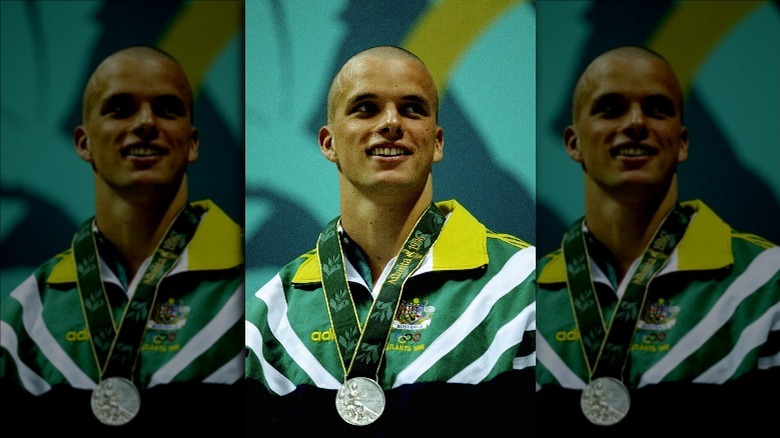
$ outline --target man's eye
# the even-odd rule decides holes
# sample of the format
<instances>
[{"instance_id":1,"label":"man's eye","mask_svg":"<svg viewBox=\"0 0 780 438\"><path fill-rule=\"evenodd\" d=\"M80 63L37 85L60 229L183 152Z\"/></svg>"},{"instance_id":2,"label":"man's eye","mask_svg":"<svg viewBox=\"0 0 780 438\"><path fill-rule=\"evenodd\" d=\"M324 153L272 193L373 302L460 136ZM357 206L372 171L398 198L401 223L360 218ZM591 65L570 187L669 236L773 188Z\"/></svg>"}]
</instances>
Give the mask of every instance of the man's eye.
<instances>
[{"instance_id":1,"label":"man's eye","mask_svg":"<svg viewBox=\"0 0 780 438\"><path fill-rule=\"evenodd\" d=\"M367 102L363 102L354 106L352 112L363 113L374 113L377 111L377 107L373 103Z\"/></svg>"},{"instance_id":2,"label":"man's eye","mask_svg":"<svg viewBox=\"0 0 780 438\"><path fill-rule=\"evenodd\" d=\"M617 105L608 105L604 107L603 112L606 115L612 117L619 115L620 111Z\"/></svg>"},{"instance_id":3,"label":"man's eye","mask_svg":"<svg viewBox=\"0 0 780 438\"><path fill-rule=\"evenodd\" d=\"M603 117L608 118L613 118L618 116L625 111L625 104L620 101L620 100L612 98L607 98L599 101L593 106L592 114L597 114Z\"/></svg>"},{"instance_id":4,"label":"man's eye","mask_svg":"<svg viewBox=\"0 0 780 438\"><path fill-rule=\"evenodd\" d=\"M409 114L427 115L427 111L426 111L424 106L418 103L408 103L403 106L402 109L403 112Z\"/></svg>"},{"instance_id":5,"label":"man's eye","mask_svg":"<svg viewBox=\"0 0 780 438\"><path fill-rule=\"evenodd\" d=\"M599 107L598 107L596 111L593 113L604 115L602 116L609 117L614 117L618 115L618 111L616 106L614 105L603 105Z\"/></svg>"},{"instance_id":6,"label":"man's eye","mask_svg":"<svg viewBox=\"0 0 780 438\"><path fill-rule=\"evenodd\" d=\"M644 111L651 117L671 117L675 115L675 110L674 103L670 99L664 98L654 98L647 100Z\"/></svg>"},{"instance_id":7,"label":"man's eye","mask_svg":"<svg viewBox=\"0 0 780 438\"><path fill-rule=\"evenodd\" d=\"M121 94L112 96L102 103L100 110L101 114L114 118L125 118L131 116L136 109L136 102L128 95Z\"/></svg>"},{"instance_id":8,"label":"man's eye","mask_svg":"<svg viewBox=\"0 0 780 438\"><path fill-rule=\"evenodd\" d=\"M155 108L155 113L161 117L177 117L184 116L185 110L184 103L178 100L172 99L164 99L156 103Z\"/></svg>"},{"instance_id":9,"label":"man's eye","mask_svg":"<svg viewBox=\"0 0 780 438\"><path fill-rule=\"evenodd\" d=\"M133 111L132 105L119 103L110 106L108 111L113 117L118 118L122 118L127 117L131 115Z\"/></svg>"}]
</instances>

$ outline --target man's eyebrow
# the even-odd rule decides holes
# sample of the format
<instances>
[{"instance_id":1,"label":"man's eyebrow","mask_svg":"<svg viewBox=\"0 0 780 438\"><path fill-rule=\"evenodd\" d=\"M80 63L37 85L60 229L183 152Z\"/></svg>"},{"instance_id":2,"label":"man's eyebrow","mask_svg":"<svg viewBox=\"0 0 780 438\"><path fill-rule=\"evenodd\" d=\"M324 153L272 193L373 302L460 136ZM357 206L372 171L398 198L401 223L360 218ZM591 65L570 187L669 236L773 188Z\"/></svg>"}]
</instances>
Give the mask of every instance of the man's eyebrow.
<instances>
[{"instance_id":1,"label":"man's eyebrow","mask_svg":"<svg viewBox=\"0 0 780 438\"><path fill-rule=\"evenodd\" d=\"M595 102L599 102L604 100L609 99L621 98L623 96L619 93L613 92L607 92L609 93L604 93L593 97L592 101Z\"/></svg>"},{"instance_id":2,"label":"man's eyebrow","mask_svg":"<svg viewBox=\"0 0 780 438\"><path fill-rule=\"evenodd\" d=\"M108 106L118 102L122 102L129 101L133 99L132 95L129 93L117 93L106 96L97 102L99 104L98 108L104 109Z\"/></svg>"},{"instance_id":3,"label":"man's eyebrow","mask_svg":"<svg viewBox=\"0 0 780 438\"><path fill-rule=\"evenodd\" d=\"M133 96L129 93L121 92L117 93L111 94L102 99L104 101L108 101L116 99L123 99Z\"/></svg>"},{"instance_id":4,"label":"man's eyebrow","mask_svg":"<svg viewBox=\"0 0 780 438\"><path fill-rule=\"evenodd\" d=\"M175 94L162 94L157 96L152 100L157 101L175 101L179 102L184 103L186 102L184 98L182 96Z\"/></svg>"},{"instance_id":5,"label":"man's eyebrow","mask_svg":"<svg viewBox=\"0 0 780 438\"><path fill-rule=\"evenodd\" d=\"M354 96L350 98L345 102L348 104L352 104L366 100L369 100L374 99L378 97L376 94L372 93L362 93Z\"/></svg>"},{"instance_id":6,"label":"man's eyebrow","mask_svg":"<svg viewBox=\"0 0 780 438\"><path fill-rule=\"evenodd\" d=\"M407 101L422 103L422 104L429 105L430 104L430 100L423 97L419 95L405 95L407 96L403 96L402 100Z\"/></svg>"},{"instance_id":7,"label":"man's eyebrow","mask_svg":"<svg viewBox=\"0 0 780 438\"><path fill-rule=\"evenodd\" d=\"M660 93L655 94L647 95L645 99L647 99L668 100L669 101L673 103L674 103L674 98L671 96L666 94Z\"/></svg>"},{"instance_id":8,"label":"man's eyebrow","mask_svg":"<svg viewBox=\"0 0 780 438\"><path fill-rule=\"evenodd\" d=\"M378 95L371 93L363 93L355 95L347 100L347 104L352 104L366 100L370 100L378 98ZM406 95L401 97L401 100L405 101L409 101L422 103L427 105L431 102L422 96L413 94L414 95Z\"/></svg>"},{"instance_id":9,"label":"man's eyebrow","mask_svg":"<svg viewBox=\"0 0 780 438\"><path fill-rule=\"evenodd\" d=\"M606 102L618 100L622 100L622 96L620 93L610 92L606 93L595 96L594 95L590 101L590 103L586 108L592 111L597 108Z\"/></svg>"}]
</instances>

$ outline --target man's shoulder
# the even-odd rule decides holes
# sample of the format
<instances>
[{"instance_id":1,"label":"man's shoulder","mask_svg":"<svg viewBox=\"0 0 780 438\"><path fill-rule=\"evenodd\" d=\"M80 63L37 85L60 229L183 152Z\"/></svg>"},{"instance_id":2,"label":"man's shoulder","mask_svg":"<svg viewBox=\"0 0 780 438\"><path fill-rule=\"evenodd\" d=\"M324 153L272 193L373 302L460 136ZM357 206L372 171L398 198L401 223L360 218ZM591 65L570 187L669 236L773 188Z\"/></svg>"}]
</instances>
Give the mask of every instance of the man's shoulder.
<instances>
[{"instance_id":1,"label":"man's shoulder","mask_svg":"<svg viewBox=\"0 0 780 438\"><path fill-rule=\"evenodd\" d=\"M566 269L561 249L559 248L547 253L537 260L536 264L537 270L537 282L542 284L547 283L560 283L566 281Z\"/></svg>"},{"instance_id":2,"label":"man's shoulder","mask_svg":"<svg viewBox=\"0 0 780 438\"><path fill-rule=\"evenodd\" d=\"M534 248L534 245L514 235L506 233L496 232L488 229L486 232L486 239L491 240L505 244L520 250L531 248Z\"/></svg>"},{"instance_id":3,"label":"man's shoulder","mask_svg":"<svg viewBox=\"0 0 780 438\"><path fill-rule=\"evenodd\" d=\"M280 282L285 285L289 285L293 283L312 283L319 282L321 278L319 260L315 247L283 265L277 272L276 277L267 283Z\"/></svg>"},{"instance_id":4,"label":"man's shoulder","mask_svg":"<svg viewBox=\"0 0 780 438\"><path fill-rule=\"evenodd\" d=\"M29 293L35 291L39 292L49 284L54 283L64 284L69 283L75 285L76 279L76 267L70 248L45 261L33 269L31 273L21 282L14 287L9 293L3 297L3 303L10 299L11 294L17 297L25 296Z\"/></svg>"},{"instance_id":5,"label":"man's shoulder","mask_svg":"<svg viewBox=\"0 0 780 438\"><path fill-rule=\"evenodd\" d=\"M241 232L241 226L212 200L208 199L204 199L190 203L196 210L205 215L203 219L204 221L209 220L205 223L213 223L216 227L229 229L233 232Z\"/></svg>"},{"instance_id":6,"label":"man's shoulder","mask_svg":"<svg viewBox=\"0 0 780 438\"><path fill-rule=\"evenodd\" d=\"M732 230L732 239L742 242L746 244L757 248L761 250L769 249L778 247L779 245L761 236L755 234L737 231L738 230Z\"/></svg>"},{"instance_id":7,"label":"man's shoulder","mask_svg":"<svg viewBox=\"0 0 780 438\"><path fill-rule=\"evenodd\" d=\"M693 217L685 233L678 246L679 259L678 265L682 270L698 268L719 268L733 265L736 259L751 259L757 255L768 250L775 251L777 245L762 237L755 234L734 229L703 202L699 200L682 202L683 207L690 209L693 213Z\"/></svg>"},{"instance_id":8,"label":"man's shoulder","mask_svg":"<svg viewBox=\"0 0 780 438\"><path fill-rule=\"evenodd\" d=\"M192 202L193 207L203 213L202 219L194 236L189 244L188 257L189 268L196 270L227 269L242 266L244 262L243 251L243 232L240 226L213 202L209 200Z\"/></svg>"},{"instance_id":9,"label":"man's shoulder","mask_svg":"<svg viewBox=\"0 0 780 438\"><path fill-rule=\"evenodd\" d=\"M70 247L42 263L34 270L33 275L43 281L54 283L63 283L74 282L76 278L77 268L74 256Z\"/></svg>"},{"instance_id":10,"label":"man's shoulder","mask_svg":"<svg viewBox=\"0 0 780 438\"><path fill-rule=\"evenodd\" d=\"M448 217L440 236L441 243L437 243L440 249L452 241L458 247L460 252L470 247L480 248L488 246L488 251L498 247L507 247L514 251L534 248L532 244L512 234L493 230L489 228L457 201L453 199L452 200L436 202L437 207Z\"/></svg>"}]
</instances>

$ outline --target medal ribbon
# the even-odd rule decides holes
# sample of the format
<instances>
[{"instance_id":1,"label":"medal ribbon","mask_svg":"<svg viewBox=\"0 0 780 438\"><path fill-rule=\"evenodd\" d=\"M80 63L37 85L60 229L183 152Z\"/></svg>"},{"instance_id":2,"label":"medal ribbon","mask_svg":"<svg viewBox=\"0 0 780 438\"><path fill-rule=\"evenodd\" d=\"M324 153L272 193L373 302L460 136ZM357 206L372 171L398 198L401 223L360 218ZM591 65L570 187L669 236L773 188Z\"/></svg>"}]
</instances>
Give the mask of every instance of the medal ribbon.
<instances>
[{"instance_id":1,"label":"medal ribbon","mask_svg":"<svg viewBox=\"0 0 780 438\"><path fill-rule=\"evenodd\" d=\"M200 219L193 208L188 203L175 219L159 244L131 299L126 305L121 321L115 322L103 282L95 238L92 228L94 217L84 222L72 240L72 249L77 268L77 283L88 331L101 378L113 376L121 376L130 377L146 326L148 318L155 301L159 283L175 264L183 250L194 234Z\"/></svg>"},{"instance_id":2,"label":"medal ribbon","mask_svg":"<svg viewBox=\"0 0 780 438\"><path fill-rule=\"evenodd\" d=\"M580 341L591 377L609 376L618 377L622 375L639 316L644 304L649 283L667 263L669 257L683 235L690 219L678 203L667 216L648 246L622 297L618 302L609 324L605 322L591 277L590 261L587 251L582 223L584 219L576 221L565 234L562 243L563 256L566 264L567 287L580 337Z\"/></svg>"},{"instance_id":3,"label":"medal ribbon","mask_svg":"<svg viewBox=\"0 0 780 438\"><path fill-rule=\"evenodd\" d=\"M378 379L378 370L392 323L405 282L419 267L424 257L439 236L445 218L432 203L420 218L399 252L391 271L383 283L377 296L367 314L365 324L362 328L347 280L346 266L337 228L339 217L329 223L319 237L317 247L323 279L323 290L331 322L335 335L337 348L345 376L345 380L356 376Z\"/></svg>"}]
</instances>

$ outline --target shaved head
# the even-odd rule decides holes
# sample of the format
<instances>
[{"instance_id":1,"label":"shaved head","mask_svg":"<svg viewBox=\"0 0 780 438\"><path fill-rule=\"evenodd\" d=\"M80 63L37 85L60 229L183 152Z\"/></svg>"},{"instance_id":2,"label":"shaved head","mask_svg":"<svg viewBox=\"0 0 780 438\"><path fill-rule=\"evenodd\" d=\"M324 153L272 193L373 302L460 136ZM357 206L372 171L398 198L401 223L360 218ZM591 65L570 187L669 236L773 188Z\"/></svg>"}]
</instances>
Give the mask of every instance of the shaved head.
<instances>
[{"instance_id":1,"label":"shaved head","mask_svg":"<svg viewBox=\"0 0 780 438\"><path fill-rule=\"evenodd\" d=\"M82 97L82 117L85 121L93 104L96 93L104 84L104 76L114 65L116 60L120 58L132 58L140 60L151 60L167 62L171 63L180 73L183 78L184 90L182 90L191 116L193 112L193 93L185 72L177 60L170 54L158 48L150 46L131 46L112 53L105 58L96 68L88 80L84 89Z\"/></svg>"},{"instance_id":2,"label":"shaved head","mask_svg":"<svg viewBox=\"0 0 780 438\"><path fill-rule=\"evenodd\" d=\"M648 48L639 46L621 46L607 51L598 56L588 65L579 78L572 95L572 120L576 122L580 113L580 109L600 80L599 73L609 66L616 58L632 61L654 61L663 63L671 74L673 81L671 85L672 92L678 112L682 116L683 98L682 88L669 62L660 54Z\"/></svg>"},{"instance_id":3,"label":"shaved head","mask_svg":"<svg viewBox=\"0 0 780 438\"><path fill-rule=\"evenodd\" d=\"M335 103L345 88L345 86L349 81L357 61L366 57L373 57L386 60L412 60L418 62L427 70L427 68L421 59L411 52L405 49L394 46L376 46L359 52L350 58L342 67L336 75L333 80L330 87L327 100L327 119L329 123L332 120ZM438 115L438 93L431 77L430 83L434 90L433 97L434 97L433 108Z\"/></svg>"}]
</instances>

